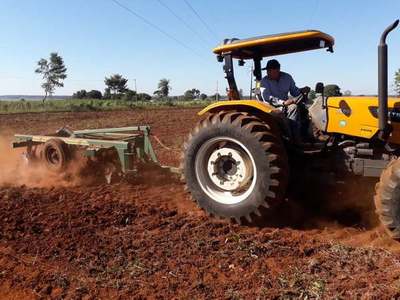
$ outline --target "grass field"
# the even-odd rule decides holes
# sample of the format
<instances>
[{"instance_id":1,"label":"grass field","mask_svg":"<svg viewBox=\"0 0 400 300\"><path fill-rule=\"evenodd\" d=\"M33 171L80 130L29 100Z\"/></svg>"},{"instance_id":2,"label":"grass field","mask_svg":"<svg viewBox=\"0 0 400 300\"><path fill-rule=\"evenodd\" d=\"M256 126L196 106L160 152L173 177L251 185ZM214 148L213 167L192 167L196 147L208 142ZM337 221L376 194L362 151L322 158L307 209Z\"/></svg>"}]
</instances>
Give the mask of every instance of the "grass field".
<instances>
[{"instance_id":1,"label":"grass field","mask_svg":"<svg viewBox=\"0 0 400 300\"><path fill-rule=\"evenodd\" d=\"M198 100L182 101L170 100L138 101L112 100L84 99L69 99L65 100L48 100L44 102L40 101L18 100L20 101L0 101L0 114L36 112L64 112L105 111L125 109L164 107L203 107L213 102L214 101L209 99L203 100Z\"/></svg>"}]
</instances>

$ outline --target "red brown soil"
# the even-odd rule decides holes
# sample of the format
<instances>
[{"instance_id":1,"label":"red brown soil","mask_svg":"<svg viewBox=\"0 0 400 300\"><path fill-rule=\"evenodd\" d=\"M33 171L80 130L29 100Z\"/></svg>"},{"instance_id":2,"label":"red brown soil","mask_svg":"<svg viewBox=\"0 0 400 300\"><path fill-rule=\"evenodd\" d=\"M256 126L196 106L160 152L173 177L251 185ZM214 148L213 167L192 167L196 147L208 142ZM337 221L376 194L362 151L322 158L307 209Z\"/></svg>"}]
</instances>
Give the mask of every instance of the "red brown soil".
<instances>
[{"instance_id":1,"label":"red brown soil","mask_svg":"<svg viewBox=\"0 0 400 300\"><path fill-rule=\"evenodd\" d=\"M3 181L0 187L0 299L83 299L202 298L250 299L325 298L352 298L376 299L400 297L400 256L397 243L390 240L380 228L375 228L370 205L370 195L351 209L345 205L335 212L327 205L300 226L287 217L283 227L246 227L207 217L189 198L180 182L172 176L158 174L146 182L84 185L31 184L30 180L22 184ZM196 109L163 109L116 112L0 115L0 135L7 140L13 133L50 133L66 124L76 129L149 124L162 142L174 149L179 149L185 136L196 121ZM180 153L166 150L154 142L155 149L162 163L177 166ZM348 203L353 194L365 194L365 189L357 185L345 194L336 193L331 206L339 207L339 202ZM11 161L17 158L1 146L0 172L4 175ZM354 207L363 213L356 217L350 213ZM319 201L320 193L312 195Z\"/></svg>"}]
</instances>

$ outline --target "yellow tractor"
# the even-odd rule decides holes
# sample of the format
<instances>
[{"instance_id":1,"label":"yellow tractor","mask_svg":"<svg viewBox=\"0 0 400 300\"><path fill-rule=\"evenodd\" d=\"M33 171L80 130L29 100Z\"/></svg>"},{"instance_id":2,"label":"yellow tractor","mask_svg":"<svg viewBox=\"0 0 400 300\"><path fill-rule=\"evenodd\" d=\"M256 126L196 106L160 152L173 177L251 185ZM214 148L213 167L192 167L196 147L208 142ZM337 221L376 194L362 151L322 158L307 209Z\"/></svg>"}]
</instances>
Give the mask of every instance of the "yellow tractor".
<instances>
[{"instance_id":1,"label":"yellow tractor","mask_svg":"<svg viewBox=\"0 0 400 300\"><path fill-rule=\"evenodd\" d=\"M315 90L318 96L310 106L303 105L302 135L306 142L302 148L295 146L287 121L281 110L266 103L260 97L260 82L262 78L261 60L265 57L318 49L326 49L333 53L334 39L321 31L305 31L271 35L245 39L226 39L223 44L213 50L219 62L223 62L223 67L229 87L228 91L229 101L221 101L211 104L199 113L203 118L191 132L184 146L182 169L187 188L198 205L210 215L236 220L237 223L247 222L251 223L255 218L264 217L286 199L288 185L292 171L292 161L297 157L311 156L318 160L318 156L330 157L332 172L340 171L360 176L381 178L376 188L375 203L376 211L381 222L393 238L400 239L400 160L396 158L400 155L400 98L388 98L387 61L386 36L399 25L397 20L383 31L378 48L378 97L359 97L349 96L325 97L323 83L317 83ZM240 66L250 59L254 64L255 92L256 99L245 100L240 98L234 75L233 62L236 58Z\"/></svg>"}]
</instances>

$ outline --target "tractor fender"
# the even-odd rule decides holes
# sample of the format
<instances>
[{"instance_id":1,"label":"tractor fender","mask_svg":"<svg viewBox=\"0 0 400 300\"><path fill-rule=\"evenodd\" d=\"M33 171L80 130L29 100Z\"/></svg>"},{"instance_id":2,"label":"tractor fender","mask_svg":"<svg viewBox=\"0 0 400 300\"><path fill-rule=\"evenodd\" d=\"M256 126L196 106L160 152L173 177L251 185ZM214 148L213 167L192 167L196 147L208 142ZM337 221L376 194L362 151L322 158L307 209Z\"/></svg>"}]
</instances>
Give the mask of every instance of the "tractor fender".
<instances>
[{"instance_id":1,"label":"tractor fender","mask_svg":"<svg viewBox=\"0 0 400 300\"><path fill-rule=\"evenodd\" d=\"M228 101L221 101L213 103L209 105L199 112L198 115L201 116L207 113L214 113L223 110L229 110L250 111L255 111L255 112L268 114L281 112L274 107L264 102L256 100L230 100Z\"/></svg>"},{"instance_id":2,"label":"tractor fender","mask_svg":"<svg viewBox=\"0 0 400 300\"><path fill-rule=\"evenodd\" d=\"M201 116L207 113L217 113L220 111L234 110L240 112L247 112L259 118L264 122L276 124L283 132L287 133L288 129L286 125L284 124L282 116L282 112L278 109L264 102L256 100L230 100L228 101L221 101L213 103L209 105L199 112L198 111L198 115Z\"/></svg>"}]
</instances>

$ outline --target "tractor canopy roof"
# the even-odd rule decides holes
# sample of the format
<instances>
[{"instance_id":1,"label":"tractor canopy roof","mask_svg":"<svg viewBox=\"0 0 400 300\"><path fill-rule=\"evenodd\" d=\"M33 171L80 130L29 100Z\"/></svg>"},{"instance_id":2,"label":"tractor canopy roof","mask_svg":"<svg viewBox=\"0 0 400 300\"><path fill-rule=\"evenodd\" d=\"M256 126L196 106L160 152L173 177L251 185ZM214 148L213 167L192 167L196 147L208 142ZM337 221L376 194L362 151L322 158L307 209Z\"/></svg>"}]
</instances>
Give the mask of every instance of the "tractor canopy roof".
<instances>
[{"instance_id":1,"label":"tractor canopy roof","mask_svg":"<svg viewBox=\"0 0 400 300\"><path fill-rule=\"evenodd\" d=\"M302 31L269 35L268 35L245 39L225 39L223 44L213 49L214 53L220 56L230 53L233 58L242 59L251 59L292 53L317 49L324 48L328 48L328 51L333 51L334 39L333 37L320 31L312 30L308 30L306 31Z\"/></svg>"}]
</instances>

